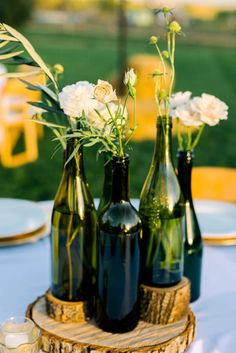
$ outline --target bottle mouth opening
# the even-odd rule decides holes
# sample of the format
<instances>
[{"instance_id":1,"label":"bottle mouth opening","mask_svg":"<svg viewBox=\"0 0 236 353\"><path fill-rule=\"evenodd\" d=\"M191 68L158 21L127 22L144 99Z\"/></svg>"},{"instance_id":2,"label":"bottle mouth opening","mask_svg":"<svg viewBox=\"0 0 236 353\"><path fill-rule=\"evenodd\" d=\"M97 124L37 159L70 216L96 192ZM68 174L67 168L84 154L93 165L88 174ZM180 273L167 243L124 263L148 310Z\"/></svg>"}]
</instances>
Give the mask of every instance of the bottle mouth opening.
<instances>
[{"instance_id":1,"label":"bottle mouth opening","mask_svg":"<svg viewBox=\"0 0 236 353\"><path fill-rule=\"evenodd\" d=\"M171 128L173 124L172 123L172 119L169 115L169 117L163 116L158 116L157 119L156 126L162 126L162 124L165 124L165 126L170 126Z\"/></svg>"},{"instance_id":2,"label":"bottle mouth opening","mask_svg":"<svg viewBox=\"0 0 236 353\"><path fill-rule=\"evenodd\" d=\"M195 157L194 152L193 150L188 150L178 149L177 153L177 157L181 158L182 157L188 160L190 160Z\"/></svg>"},{"instance_id":3,"label":"bottle mouth opening","mask_svg":"<svg viewBox=\"0 0 236 353\"><path fill-rule=\"evenodd\" d=\"M114 156L112 157L112 161L117 164L118 163L122 164L130 162L129 161L129 156L130 155L126 154L122 157L118 156Z\"/></svg>"}]
</instances>

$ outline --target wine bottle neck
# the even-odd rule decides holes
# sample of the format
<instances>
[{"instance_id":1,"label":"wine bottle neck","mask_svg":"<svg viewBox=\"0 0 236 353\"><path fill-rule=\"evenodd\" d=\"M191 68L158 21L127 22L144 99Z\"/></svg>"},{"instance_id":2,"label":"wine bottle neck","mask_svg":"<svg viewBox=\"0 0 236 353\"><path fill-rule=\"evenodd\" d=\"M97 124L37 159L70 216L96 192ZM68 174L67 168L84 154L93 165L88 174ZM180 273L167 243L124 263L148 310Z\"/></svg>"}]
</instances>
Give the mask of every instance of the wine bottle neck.
<instances>
[{"instance_id":1,"label":"wine bottle neck","mask_svg":"<svg viewBox=\"0 0 236 353\"><path fill-rule=\"evenodd\" d=\"M157 120L157 129L155 146L154 159L157 162L172 162L171 152L172 144L172 137L171 132L172 128L172 124L171 120L164 117L158 117Z\"/></svg>"},{"instance_id":2,"label":"wine bottle neck","mask_svg":"<svg viewBox=\"0 0 236 353\"><path fill-rule=\"evenodd\" d=\"M123 157L125 158L120 159L116 157L113 157L112 164L112 202L128 201L129 199L129 161L128 157Z\"/></svg>"},{"instance_id":3,"label":"wine bottle neck","mask_svg":"<svg viewBox=\"0 0 236 353\"><path fill-rule=\"evenodd\" d=\"M83 153L83 148L80 144L80 143L79 139L75 138L71 138L71 139L67 141L67 144L66 149L64 153L64 170L67 171L73 171L73 173L77 175L81 175L84 174Z\"/></svg>"},{"instance_id":4,"label":"wine bottle neck","mask_svg":"<svg viewBox=\"0 0 236 353\"><path fill-rule=\"evenodd\" d=\"M193 152L191 151L187 151L179 150L177 155L178 159L178 168L177 166L178 172L178 177L179 181L185 201L192 201L191 183L192 167L192 163L194 156Z\"/></svg>"}]
</instances>

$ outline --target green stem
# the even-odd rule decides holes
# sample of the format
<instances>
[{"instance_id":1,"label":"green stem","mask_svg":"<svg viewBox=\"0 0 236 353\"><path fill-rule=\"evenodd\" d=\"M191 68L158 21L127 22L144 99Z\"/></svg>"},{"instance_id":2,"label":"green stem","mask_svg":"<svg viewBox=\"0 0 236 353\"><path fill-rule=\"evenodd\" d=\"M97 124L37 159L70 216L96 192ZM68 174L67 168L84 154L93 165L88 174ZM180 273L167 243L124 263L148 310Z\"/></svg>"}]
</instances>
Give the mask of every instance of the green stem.
<instances>
[{"instance_id":1,"label":"green stem","mask_svg":"<svg viewBox=\"0 0 236 353\"><path fill-rule=\"evenodd\" d=\"M171 64L171 80L169 88L169 97L171 96L173 88L174 81L175 75L175 33L173 33L172 36L172 44L170 60Z\"/></svg>"},{"instance_id":2,"label":"green stem","mask_svg":"<svg viewBox=\"0 0 236 353\"><path fill-rule=\"evenodd\" d=\"M196 136L196 138L195 138L191 147L191 149L194 149L197 145L199 141L205 126L205 124L201 125L201 126Z\"/></svg>"},{"instance_id":3,"label":"green stem","mask_svg":"<svg viewBox=\"0 0 236 353\"><path fill-rule=\"evenodd\" d=\"M165 62L162 55L158 45L156 43L155 46L157 50L159 57L160 57L163 68L164 82L165 88L166 90L166 67Z\"/></svg>"},{"instance_id":4,"label":"green stem","mask_svg":"<svg viewBox=\"0 0 236 353\"><path fill-rule=\"evenodd\" d=\"M122 140L122 134L120 130L117 125L116 120L113 116L110 110L110 108L108 104L109 103L106 103L106 107L111 118L114 124L118 135L119 147L119 154L121 158L124 157L124 154Z\"/></svg>"},{"instance_id":5,"label":"green stem","mask_svg":"<svg viewBox=\"0 0 236 353\"><path fill-rule=\"evenodd\" d=\"M68 266L69 274L68 272L69 278L69 300L72 300L73 293L72 288L73 283L72 282L73 271L72 270L72 262L71 251L71 247L69 242L67 242L66 246L68 261Z\"/></svg>"},{"instance_id":6,"label":"green stem","mask_svg":"<svg viewBox=\"0 0 236 353\"><path fill-rule=\"evenodd\" d=\"M158 115L161 116L160 102L158 96L158 91L159 79L160 78L156 77L155 88L155 100L157 105Z\"/></svg>"},{"instance_id":7,"label":"green stem","mask_svg":"<svg viewBox=\"0 0 236 353\"><path fill-rule=\"evenodd\" d=\"M191 150L192 138L192 134L191 127L188 127L187 130L187 149L188 151Z\"/></svg>"},{"instance_id":8,"label":"green stem","mask_svg":"<svg viewBox=\"0 0 236 353\"><path fill-rule=\"evenodd\" d=\"M184 146L183 145L183 138L180 131L180 123L178 118L177 123L177 135L179 148L183 150Z\"/></svg>"},{"instance_id":9,"label":"green stem","mask_svg":"<svg viewBox=\"0 0 236 353\"><path fill-rule=\"evenodd\" d=\"M133 105L134 117L134 121L132 130L125 143L125 147L128 144L134 133L137 126L136 123L137 125L136 118L136 97L134 97L133 100Z\"/></svg>"},{"instance_id":10,"label":"green stem","mask_svg":"<svg viewBox=\"0 0 236 353\"><path fill-rule=\"evenodd\" d=\"M70 237L72 226L73 218L73 214L71 214L70 220L68 225L67 234L67 239L66 246L68 261L68 267L69 285L69 300L72 300L73 294L73 287L72 289L73 283L72 279L73 277L72 263L71 248L71 244Z\"/></svg>"}]
</instances>

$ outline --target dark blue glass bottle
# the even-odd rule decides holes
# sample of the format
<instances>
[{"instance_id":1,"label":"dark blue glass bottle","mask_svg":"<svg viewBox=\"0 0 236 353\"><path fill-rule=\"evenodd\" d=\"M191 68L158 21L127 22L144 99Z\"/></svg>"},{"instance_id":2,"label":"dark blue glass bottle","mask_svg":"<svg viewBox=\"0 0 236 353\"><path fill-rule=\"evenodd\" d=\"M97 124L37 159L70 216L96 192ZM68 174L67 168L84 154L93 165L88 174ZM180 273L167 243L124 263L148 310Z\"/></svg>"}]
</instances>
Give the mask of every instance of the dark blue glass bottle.
<instances>
[{"instance_id":1,"label":"dark blue glass bottle","mask_svg":"<svg viewBox=\"0 0 236 353\"><path fill-rule=\"evenodd\" d=\"M109 204L99 217L98 260L97 288L96 313L96 321L99 327L108 332L119 333L130 331L137 325L139 318L139 306L138 293L140 269L140 239L142 228L141 222L138 213L129 201L128 189L129 177L128 173L129 163L128 157L120 158L113 157L112 164L112 190Z\"/></svg>"}]
</instances>

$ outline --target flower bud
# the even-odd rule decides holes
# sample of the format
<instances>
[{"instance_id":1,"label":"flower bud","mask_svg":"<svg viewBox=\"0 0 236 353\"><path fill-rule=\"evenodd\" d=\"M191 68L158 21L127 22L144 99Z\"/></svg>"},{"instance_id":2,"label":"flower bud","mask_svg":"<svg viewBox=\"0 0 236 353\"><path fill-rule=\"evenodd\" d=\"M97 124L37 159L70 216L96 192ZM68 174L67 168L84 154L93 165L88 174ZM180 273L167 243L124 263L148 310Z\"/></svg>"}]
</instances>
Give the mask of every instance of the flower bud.
<instances>
[{"instance_id":1,"label":"flower bud","mask_svg":"<svg viewBox=\"0 0 236 353\"><path fill-rule=\"evenodd\" d=\"M181 31L181 27L179 23L176 21L172 21L169 26L170 31L173 33L179 33Z\"/></svg>"},{"instance_id":2,"label":"flower bud","mask_svg":"<svg viewBox=\"0 0 236 353\"><path fill-rule=\"evenodd\" d=\"M151 36L150 38L150 42L149 40L150 44L157 44L158 40L158 37L156 36Z\"/></svg>"},{"instance_id":3,"label":"flower bud","mask_svg":"<svg viewBox=\"0 0 236 353\"><path fill-rule=\"evenodd\" d=\"M58 74L62 74L64 71L64 67L60 64L55 64L53 68L54 68L54 71Z\"/></svg>"},{"instance_id":4,"label":"flower bud","mask_svg":"<svg viewBox=\"0 0 236 353\"><path fill-rule=\"evenodd\" d=\"M163 7L162 10L163 14L168 14L170 11L171 10L167 7Z\"/></svg>"},{"instance_id":5,"label":"flower bud","mask_svg":"<svg viewBox=\"0 0 236 353\"><path fill-rule=\"evenodd\" d=\"M169 54L168 51L164 50L163 52L162 50L162 54L164 58L168 59L169 58Z\"/></svg>"},{"instance_id":6,"label":"flower bud","mask_svg":"<svg viewBox=\"0 0 236 353\"><path fill-rule=\"evenodd\" d=\"M167 96L167 92L165 90L161 90L159 94L159 98L161 99L165 99Z\"/></svg>"},{"instance_id":7,"label":"flower bud","mask_svg":"<svg viewBox=\"0 0 236 353\"><path fill-rule=\"evenodd\" d=\"M153 72L152 75L154 77L159 76L163 76L163 73L161 71L157 70Z\"/></svg>"}]
</instances>

